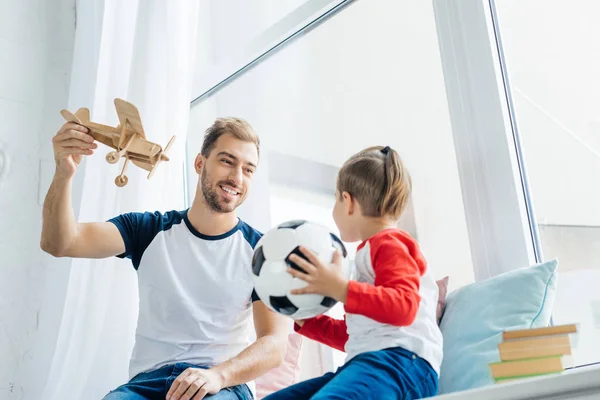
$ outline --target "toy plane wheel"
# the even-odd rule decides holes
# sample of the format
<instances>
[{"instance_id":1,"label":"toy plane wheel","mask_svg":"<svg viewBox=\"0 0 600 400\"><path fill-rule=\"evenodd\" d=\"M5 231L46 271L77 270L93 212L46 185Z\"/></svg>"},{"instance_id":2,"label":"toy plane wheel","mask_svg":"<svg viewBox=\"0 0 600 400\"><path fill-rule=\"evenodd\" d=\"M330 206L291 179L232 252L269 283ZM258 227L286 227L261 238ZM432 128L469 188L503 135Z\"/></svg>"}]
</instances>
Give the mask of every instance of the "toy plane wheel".
<instances>
[{"instance_id":1,"label":"toy plane wheel","mask_svg":"<svg viewBox=\"0 0 600 400\"><path fill-rule=\"evenodd\" d=\"M115 182L116 186L120 187L124 187L128 182L128 177L125 175L120 175L115 178Z\"/></svg>"},{"instance_id":2,"label":"toy plane wheel","mask_svg":"<svg viewBox=\"0 0 600 400\"><path fill-rule=\"evenodd\" d=\"M114 151L110 152L106 155L106 161L110 164L114 164L118 162L120 158L120 156L118 152Z\"/></svg>"}]
</instances>

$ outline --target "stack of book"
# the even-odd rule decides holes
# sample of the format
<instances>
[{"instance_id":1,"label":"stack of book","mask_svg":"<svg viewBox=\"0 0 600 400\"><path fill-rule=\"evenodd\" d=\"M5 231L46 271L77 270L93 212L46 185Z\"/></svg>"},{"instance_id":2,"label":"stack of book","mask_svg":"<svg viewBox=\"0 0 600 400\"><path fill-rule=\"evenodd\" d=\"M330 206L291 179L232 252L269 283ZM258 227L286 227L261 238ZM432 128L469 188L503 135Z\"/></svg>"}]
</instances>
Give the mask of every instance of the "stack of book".
<instances>
[{"instance_id":1,"label":"stack of book","mask_svg":"<svg viewBox=\"0 0 600 400\"><path fill-rule=\"evenodd\" d=\"M498 347L501 361L490 364L492 376L496 383L523 378L561 372L572 365L572 350L576 344L578 324L569 324L549 327L509 331L503 332L503 340Z\"/></svg>"}]
</instances>

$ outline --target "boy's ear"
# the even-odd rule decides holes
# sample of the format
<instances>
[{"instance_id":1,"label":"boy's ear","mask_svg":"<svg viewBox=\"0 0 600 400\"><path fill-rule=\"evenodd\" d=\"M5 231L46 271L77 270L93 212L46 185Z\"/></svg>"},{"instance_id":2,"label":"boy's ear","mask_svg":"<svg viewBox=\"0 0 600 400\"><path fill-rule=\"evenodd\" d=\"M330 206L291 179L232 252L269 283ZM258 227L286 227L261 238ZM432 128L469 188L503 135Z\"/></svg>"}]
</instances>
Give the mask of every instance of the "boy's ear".
<instances>
[{"instance_id":1,"label":"boy's ear","mask_svg":"<svg viewBox=\"0 0 600 400\"><path fill-rule=\"evenodd\" d=\"M344 205L347 215L352 215L355 213L356 205L357 205L356 200L352 195L347 192L343 192L342 195L342 202Z\"/></svg>"}]
</instances>

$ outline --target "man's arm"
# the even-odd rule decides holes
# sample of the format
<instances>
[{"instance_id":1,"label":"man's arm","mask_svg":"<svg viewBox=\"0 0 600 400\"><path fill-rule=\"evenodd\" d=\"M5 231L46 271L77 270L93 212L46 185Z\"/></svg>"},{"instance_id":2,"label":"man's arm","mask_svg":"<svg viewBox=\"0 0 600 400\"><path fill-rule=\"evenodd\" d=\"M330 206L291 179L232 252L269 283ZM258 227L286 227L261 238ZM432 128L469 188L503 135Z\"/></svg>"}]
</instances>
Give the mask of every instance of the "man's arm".
<instances>
[{"instance_id":1,"label":"man's arm","mask_svg":"<svg viewBox=\"0 0 600 400\"><path fill-rule=\"evenodd\" d=\"M261 301L254 301L253 306L253 314L257 340L237 356L213 369L223 377L224 387L234 386L253 380L281 364L284 358L286 350L290 320L286 317L272 311Z\"/></svg>"},{"instance_id":2,"label":"man's arm","mask_svg":"<svg viewBox=\"0 0 600 400\"><path fill-rule=\"evenodd\" d=\"M103 258L123 253L125 249L125 244L119 231L114 224L106 222L78 224L75 220L71 199L72 195L72 180L83 155L91 155L97 146L91 136L87 134L87 128L71 123L66 123L53 138L53 144L56 167L55 175L44 202L42 234L40 244L42 250L56 257L62 257Z\"/></svg>"},{"instance_id":3,"label":"man's arm","mask_svg":"<svg viewBox=\"0 0 600 400\"><path fill-rule=\"evenodd\" d=\"M189 368L180 375L173 383L167 395L167 400L178 400L201 399L208 394L216 394L223 388L242 384L253 380L281 364L285 355L290 321L287 317L277 314L266 307L262 301L254 301L253 307L254 322L257 336L257 340L238 355L227 361L208 370Z\"/></svg>"}]
</instances>

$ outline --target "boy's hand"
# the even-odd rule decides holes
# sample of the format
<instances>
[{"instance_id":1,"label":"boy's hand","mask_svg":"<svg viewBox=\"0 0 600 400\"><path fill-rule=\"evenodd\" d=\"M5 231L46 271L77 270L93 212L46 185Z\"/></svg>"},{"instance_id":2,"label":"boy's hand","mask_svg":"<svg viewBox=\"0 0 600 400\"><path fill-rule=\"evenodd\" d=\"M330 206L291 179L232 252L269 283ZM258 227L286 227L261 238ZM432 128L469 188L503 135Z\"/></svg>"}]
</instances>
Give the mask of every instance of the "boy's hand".
<instances>
[{"instance_id":1,"label":"boy's hand","mask_svg":"<svg viewBox=\"0 0 600 400\"><path fill-rule=\"evenodd\" d=\"M335 251L332 262L329 264L322 263L312 251L300 246L301 253L305 256L307 260L294 254L290 256L290 260L304 270L306 274L293 268L288 268L288 272L292 275L308 283L306 287L290 291L292 294L318 294L330 297L343 303L346 301L348 286L348 280L343 276L342 257L339 251Z\"/></svg>"}]
</instances>

